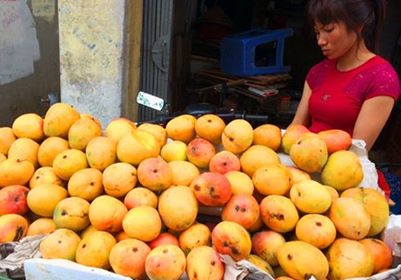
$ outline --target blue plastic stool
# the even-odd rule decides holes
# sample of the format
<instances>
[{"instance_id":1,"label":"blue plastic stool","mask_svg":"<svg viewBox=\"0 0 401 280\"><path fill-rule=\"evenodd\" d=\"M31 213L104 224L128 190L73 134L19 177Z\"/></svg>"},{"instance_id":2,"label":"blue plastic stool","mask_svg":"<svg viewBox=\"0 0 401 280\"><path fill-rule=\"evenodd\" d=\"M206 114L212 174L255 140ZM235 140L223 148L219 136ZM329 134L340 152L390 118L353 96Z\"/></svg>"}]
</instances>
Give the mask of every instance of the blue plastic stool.
<instances>
[{"instance_id":1,"label":"blue plastic stool","mask_svg":"<svg viewBox=\"0 0 401 280\"><path fill-rule=\"evenodd\" d=\"M228 36L223 39L220 46L220 64L223 71L229 74L240 76L250 76L263 74L286 73L290 71L290 67L283 65L284 46L285 38L293 35L293 30L289 28L272 30L266 29L256 29ZM261 45L266 44L271 42L275 43L275 53L270 65L264 66L255 66L255 60L256 48Z\"/></svg>"}]
</instances>

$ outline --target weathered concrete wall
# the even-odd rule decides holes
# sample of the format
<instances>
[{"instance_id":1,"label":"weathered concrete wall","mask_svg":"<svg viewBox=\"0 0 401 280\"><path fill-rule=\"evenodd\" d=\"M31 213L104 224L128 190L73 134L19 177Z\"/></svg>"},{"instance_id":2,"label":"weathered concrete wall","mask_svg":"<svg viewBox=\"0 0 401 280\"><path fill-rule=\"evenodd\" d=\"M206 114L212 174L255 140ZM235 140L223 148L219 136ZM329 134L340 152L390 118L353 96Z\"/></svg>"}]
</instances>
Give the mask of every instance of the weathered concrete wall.
<instances>
[{"instance_id":1,"label":"weathered concrete wall","mask_svg":"<svg viewBox=\"0 0 401 280\"><path fill-rule=\"evenodd\" d=\"M88 113L98 118L101 122L104 129L111 119L121 116L123 77L123 38L125 10L125 0L59 0L60 63L61 81L61 101L72 104L82 113Z\"/></svg>"}]
</instances>

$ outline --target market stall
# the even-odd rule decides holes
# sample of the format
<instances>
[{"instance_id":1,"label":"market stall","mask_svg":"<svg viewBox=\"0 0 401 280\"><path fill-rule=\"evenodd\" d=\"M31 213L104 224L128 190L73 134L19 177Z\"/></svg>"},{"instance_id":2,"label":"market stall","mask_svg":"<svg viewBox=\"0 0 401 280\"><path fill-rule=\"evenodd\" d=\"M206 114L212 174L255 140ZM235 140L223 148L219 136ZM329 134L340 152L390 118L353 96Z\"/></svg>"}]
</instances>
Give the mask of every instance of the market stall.
<instances>
[{"instance_id":1,"label":"market stall","mask_svg":"<svg viewBox=\"0 0 401 280\"><path fill-rule=\"evenodd\" d=\"M301 126L293 126L284 131L272 124L253 126L245 119L236 119L226 122L216 114L197 115L183 114L172 118L164 125L147 123L137 124L123 118L115 119L103 129L96 118L63 103L52 105L43 118L35 114L25 114L16 119L11 127L0 129L1 146L4 157L0 163L0 232L2 255L0 270L3 277L34 279L119 279L147 277L152 280L162 276L171 279L269 279L287 276L293 278L339 279L376 276L378 280L397 277L400 253L399 240L401 225L399 216L391 215L386 198L378 187L374 166L368 158L363 143L338 130L316 134Z\"/></svg>"}]
</instances>

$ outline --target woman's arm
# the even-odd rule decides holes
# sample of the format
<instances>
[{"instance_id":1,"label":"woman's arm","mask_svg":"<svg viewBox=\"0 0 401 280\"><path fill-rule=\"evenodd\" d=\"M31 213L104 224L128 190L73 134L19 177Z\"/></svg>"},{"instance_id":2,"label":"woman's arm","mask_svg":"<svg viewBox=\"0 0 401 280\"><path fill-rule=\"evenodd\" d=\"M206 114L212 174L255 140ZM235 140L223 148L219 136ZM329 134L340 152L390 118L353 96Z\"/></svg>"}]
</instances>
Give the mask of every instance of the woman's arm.
<instances>
[{"instance_id":1,"label":"woman's arm","mask_svg":"<svg viewBox=\"0 0 401 280\"><path fill-rule=\"evenodd\" d=\"M376 96L365 101L363 104L354 127L353 136L354 139L363 139L366 143L366 149L369 151L372 147L380 133L387 121L390 115L395 102L393 98L389 96Z\"/></svg>"},{"instance_id":2,"label":"woman's arm","mask_svg":"<svg viewBox=\"0 0 401 280\"><path fill-rule=\"evenodd\" d=\"M309 124L309 112L308 108L309 104L309 99L311 95L311 89L307 83L308 82L305 82L302 96L295 115L293 120L291 124L300 124L306 126L310 125Z\"/></svg>"}]
</instances>

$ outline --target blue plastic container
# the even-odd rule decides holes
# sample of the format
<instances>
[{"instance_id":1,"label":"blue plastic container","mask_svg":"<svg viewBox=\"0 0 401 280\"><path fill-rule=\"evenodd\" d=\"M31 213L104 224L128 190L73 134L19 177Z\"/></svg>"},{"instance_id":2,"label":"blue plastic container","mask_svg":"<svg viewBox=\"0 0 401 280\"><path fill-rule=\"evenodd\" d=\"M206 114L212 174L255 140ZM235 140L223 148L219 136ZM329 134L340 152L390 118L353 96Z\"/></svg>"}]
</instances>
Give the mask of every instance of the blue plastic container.
<instances>
[{"instance_id":1,"label":"blue plastic container","mask_svg":"<svg viewBox=\"0 0 401 280\"><path fill-rule=\"evenodd\" d=\"M223 39L220 46L220 65L223 71L229 74L240 76L250 76L266 74L282 73L286 73L290 71L290 67L283 65L284 48L285 38L293 35L293 30L289 28L284 29L277 29L273 30L265 29L257 29L231 35L224 38ZM266 52L266 65L260 66L256 65L255 57L256 55L256 48L262 45L271 45L273 53L271 52Z\"/></svg>"}]
</instances>

